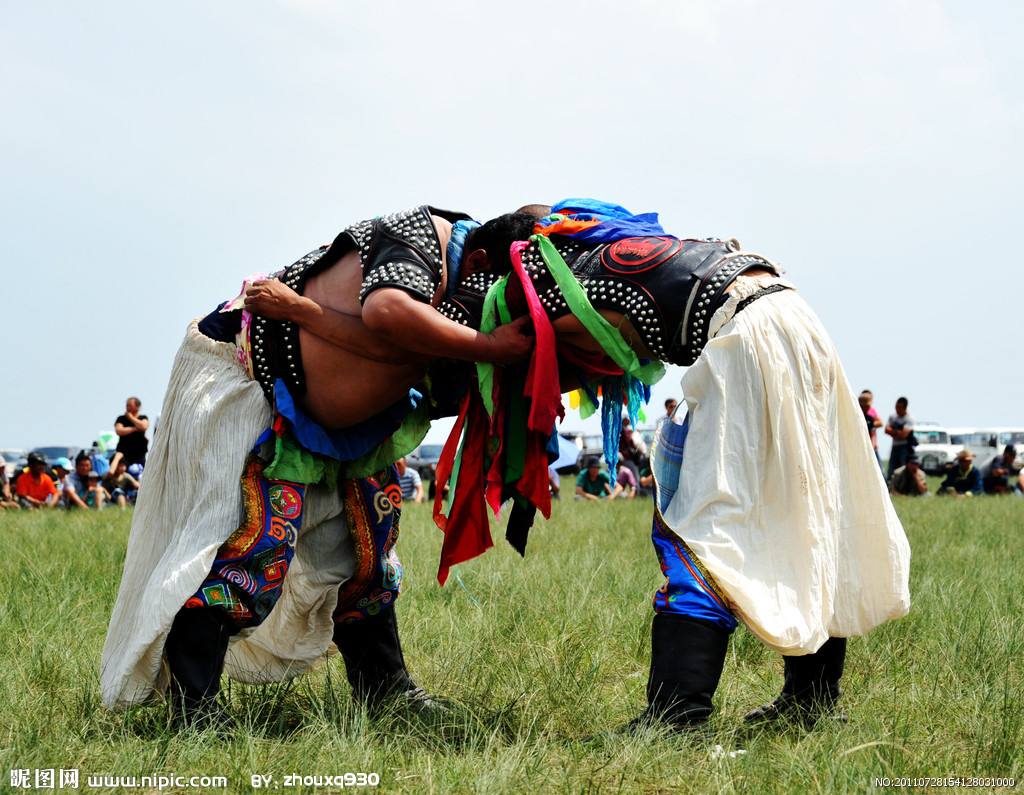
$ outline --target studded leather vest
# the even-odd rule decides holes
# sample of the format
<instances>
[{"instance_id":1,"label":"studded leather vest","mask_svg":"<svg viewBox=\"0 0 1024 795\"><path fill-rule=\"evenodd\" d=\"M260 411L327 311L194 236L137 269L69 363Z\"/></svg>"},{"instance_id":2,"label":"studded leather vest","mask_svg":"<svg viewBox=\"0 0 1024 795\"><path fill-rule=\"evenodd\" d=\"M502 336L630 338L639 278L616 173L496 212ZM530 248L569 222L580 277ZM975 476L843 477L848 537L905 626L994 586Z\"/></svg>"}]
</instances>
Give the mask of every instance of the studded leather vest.
<instances>
[{"instance_id":1,"label":"studded leather vest","mask_svg":"<svg viewBox=\"0 0 1024 795\"><path fill-rule=\"evenodd\" d=\"M441 282L444 264L443 253L431 215L436 215L453 222L470 218L464 214L441 210L425 205L410 210L386 215L352 225L339 234L332 244L311 252L273 275L301 295L308 279L334 264L351 251L359 251L363 272L363 281L359 296L362 303L374 289L393 287L405 290L417 299L429 303ZM288 322L279 322L256 316L252 324L251 339L254 373L268 398L272 400L274 383L278 377L282 377L294 399L305 395L306 383L301 364L298 325Z\"/></svg>"},{"instance_id":2,"label":"studded leather vest","mask_svg":"<svg viewBox=\"0 0 1024 795\"><path fill-rule=\"evenodd\" d=\"M736 241L704 241L657 237L628 238L609 244L590 248L554 235L552 241L596 308L613 310L626 316L648 348L659 360L686 366L693 364L708 341L708 325L714 312L724 303L726 287L741 273L758 267L779 275L776 265L758 255L743 252ZM534 243L523 250L523 264L550 319L561 317L571 312ZM440 309L447 317L462 323L478 327L484 294L497 277L478 273L473 283L461 285Z\"/></svg>"},{"instance_id":3,"label":"studded leather vest","mask_svg":"<svg viewBox=\"0 0 1024 795\"><path fill-rule=\"evenodd\" d=\"M681 240L665 237L636 237L589 249L581 249L556 239L552 240L585 290L593 307L621 312L630 322L652 354L662 361L687 366L695 362L708 341L708 325L713 314L724 303L726 287L740 274L751 269L765 269L778 275L777 267L763 257L742 251L736 240ZM554 319L570 312L534 243L524 250L523 263L550 318Z\"/></svg>"}]
</instances>

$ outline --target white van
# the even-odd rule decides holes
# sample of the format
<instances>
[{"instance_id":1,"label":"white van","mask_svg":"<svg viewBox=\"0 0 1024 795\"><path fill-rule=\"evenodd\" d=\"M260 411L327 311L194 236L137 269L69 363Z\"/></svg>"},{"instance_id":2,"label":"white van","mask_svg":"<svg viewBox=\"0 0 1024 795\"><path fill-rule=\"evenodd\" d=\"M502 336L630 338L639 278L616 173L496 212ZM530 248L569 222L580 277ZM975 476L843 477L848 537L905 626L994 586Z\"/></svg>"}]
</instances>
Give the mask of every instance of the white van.
<instances>
[{"instance_id":1,"label":"white van","mask_svg":"<svg viewBox=\"0 0 1024 795\"><path fill-rule=\"evenodd\" d=\"M980 428L972 427L949 428L950 439L958 450L967 447L975 457L975 462L979 466L992 456L1003 451L1007 444L1013 444L1018 455L1012 465L1015 470L1019 470L1024 462L1022 458L1024 454L1024 429L999 427Z\"/></svg>"},{"instance_id":2,"label":"white van","mask_svg":"<svg viewBox=\"0 0 1024 795\"><path fill-rule=\"evenodd\" d=\"M962 445L954 444L947 429L936 423L924 422L914 425L914 435L917 440L916 453L918 457L919 464L928 474L935 475L944 473L948 464L954 460Z\"/></svg>"}]
</instances>

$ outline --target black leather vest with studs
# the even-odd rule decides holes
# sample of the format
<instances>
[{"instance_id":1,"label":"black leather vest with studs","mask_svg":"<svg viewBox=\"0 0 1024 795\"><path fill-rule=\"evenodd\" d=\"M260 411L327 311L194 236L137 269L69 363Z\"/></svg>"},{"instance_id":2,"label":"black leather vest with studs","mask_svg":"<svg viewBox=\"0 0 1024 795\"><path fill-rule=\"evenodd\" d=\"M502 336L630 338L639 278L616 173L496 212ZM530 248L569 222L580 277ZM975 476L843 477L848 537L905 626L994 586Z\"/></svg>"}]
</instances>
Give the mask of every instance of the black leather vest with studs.
<instances>
[{"instance_id":1,"label":"black leather vest with studs","mask_svg":"<svg viewBox=\"0 0 1024 795\"><path fill-rule=\"evenodd\" d=\"M658 359L687 367L698 358L708 340L708 326L714 312L724 303L726 287L739 275L751 269L762 269L778 274L776 266L761 256L741 251L736 240L718 241L681 240L665 237L639 237L625 239L588 249L553 235L551 239L585 290L593 307L622 313L637 331L649 351ZM523 251L523 264L551 320L569 314L569 308L541 256L536 244L531 244Z\"/></svg>"}]
</instances>

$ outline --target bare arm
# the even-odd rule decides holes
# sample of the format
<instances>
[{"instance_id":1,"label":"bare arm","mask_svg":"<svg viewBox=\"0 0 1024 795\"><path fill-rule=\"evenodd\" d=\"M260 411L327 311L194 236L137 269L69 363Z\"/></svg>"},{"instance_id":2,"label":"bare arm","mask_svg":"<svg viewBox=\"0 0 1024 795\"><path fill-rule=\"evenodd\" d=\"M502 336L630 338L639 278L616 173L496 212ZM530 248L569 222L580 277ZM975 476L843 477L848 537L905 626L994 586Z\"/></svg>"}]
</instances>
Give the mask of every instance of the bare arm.
<instances>
[{"instance_id":1,"label":"bare arm","mask_svg":"<svg viewBox=\"0 0 1024 795\"><path fill-rule=\"evenodd\" d=\"M363 306L363 321L367 327L395 343L404 345L411 350L433 357L447 357L470 361L510 364L523 360L533 347L534 338L527 334L529 318L524 317L499 327L489 334L485 334L447 319L434 308L415 299L404 291L396 288L382 288L370 293Z\"/></svg>"},{"instance_id":2,"label":"bare arm","mask_svg":"<svg viewBox=\"0 0 1024 795\"><path fill-rule=\"evenodd\" d=\"M70 501L73 504L81 509L88 510L88 507L84 501L78 495L74 488L69 485L65 487L65 495Z\"/></svg>"},{"instance_id":3,"label":"bare arm","mask_svg":"<svg viewBox=\"0 0 1024 795\"><path fill-rule=\"evenodd\" d=\"M308 332L344 350L367 359L399 365L411 363L424 358L405 348L384 339L366 327L361 317L347 314L321 305L301 295L277 280L258 280L247 288L245 306L249 311L273 320L293 322Z\"/></svg>"}]
</instances>

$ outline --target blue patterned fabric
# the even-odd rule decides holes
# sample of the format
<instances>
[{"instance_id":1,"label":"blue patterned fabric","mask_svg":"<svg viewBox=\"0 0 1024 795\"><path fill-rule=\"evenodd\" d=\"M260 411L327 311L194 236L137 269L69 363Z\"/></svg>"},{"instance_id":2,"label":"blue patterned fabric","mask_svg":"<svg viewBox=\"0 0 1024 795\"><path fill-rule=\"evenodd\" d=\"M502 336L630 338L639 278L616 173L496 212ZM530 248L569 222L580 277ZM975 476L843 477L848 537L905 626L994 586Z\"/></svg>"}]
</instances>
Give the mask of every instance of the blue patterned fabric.
<instances>
[{"instance_id":1,"label":"blue patterned fabric","mask_svg":"<svg viewBox=\"0 0 1024 795\"><path fill-rule=\"evenodd\" d=\"M683 541L670 532L663 518L663 512L676 494L689 426L688 416L681 425L667 418L659 425L652 448L651 465L655 480L655 498L656 506L652 530L652 540L666 581L654 596L653 605L655 612L674 613L711 622L729 631L735 630L737 620L727 606L724 596L712 584L705 570Z\"/></svg>"}]
</instances>

